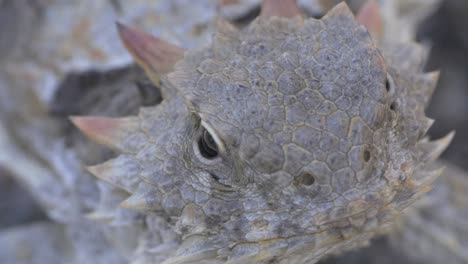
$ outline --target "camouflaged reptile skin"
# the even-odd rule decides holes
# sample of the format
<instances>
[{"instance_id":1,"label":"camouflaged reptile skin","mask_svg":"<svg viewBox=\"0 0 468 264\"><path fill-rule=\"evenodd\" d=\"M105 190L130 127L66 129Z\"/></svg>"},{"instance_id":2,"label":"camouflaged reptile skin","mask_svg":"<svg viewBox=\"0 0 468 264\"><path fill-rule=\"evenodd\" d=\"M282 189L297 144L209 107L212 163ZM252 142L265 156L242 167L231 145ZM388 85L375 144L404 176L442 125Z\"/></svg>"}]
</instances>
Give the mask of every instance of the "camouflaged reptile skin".
<instances>
[{"instance_id":1,"label":"camouflaged reptile skin","mask_svg":"<svg viewBox=\"0 0 468 264\"><path fill-rule=\"evenodd\" d=\"M314 263L326 256L365 245L372 237L386 232L404 210L430 189L431 184L442 172L433 162L451 141L453 133L438 141L428 141L424 136L433 122L423 114L436 84L439 73L422 73L426 54L424 48L416 44L380 44L356 19L345 3L337 5L321 19L302 18L292 1L266 0L263 5L262 15L241 31L221 19L211 46L200 50L186 51L137 30L122 25L118 26L123 41L154 83L162 86L163 102L157 106L142 108L138 115L123 118L73 117L73 122L89 137L118 151L121 155L104 163L89 167L89 172L110 185L100 184L101 198L99 208L87 218L113 222L138 223L139 245L128 252L118 252L134 263Z\"/></svg>"}]
</instances>

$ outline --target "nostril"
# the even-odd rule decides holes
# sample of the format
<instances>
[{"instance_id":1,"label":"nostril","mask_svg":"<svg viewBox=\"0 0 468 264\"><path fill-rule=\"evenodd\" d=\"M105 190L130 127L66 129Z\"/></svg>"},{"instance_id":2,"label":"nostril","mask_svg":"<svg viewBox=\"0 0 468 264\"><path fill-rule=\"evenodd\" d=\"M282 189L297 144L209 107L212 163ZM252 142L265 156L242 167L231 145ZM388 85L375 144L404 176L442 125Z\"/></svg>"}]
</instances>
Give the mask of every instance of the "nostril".
<instances>
[{"instance_id":1,"label":"nostril","mask_svg":"<svg viewBox=\"0 0 468 264\"><path fill-rule=\"evenodd\" d=\"M310 173L304 173L300 176L299 183L306 186L310 186L314 184L315 182L315 176Z\"/></svg>"}]
</instances>

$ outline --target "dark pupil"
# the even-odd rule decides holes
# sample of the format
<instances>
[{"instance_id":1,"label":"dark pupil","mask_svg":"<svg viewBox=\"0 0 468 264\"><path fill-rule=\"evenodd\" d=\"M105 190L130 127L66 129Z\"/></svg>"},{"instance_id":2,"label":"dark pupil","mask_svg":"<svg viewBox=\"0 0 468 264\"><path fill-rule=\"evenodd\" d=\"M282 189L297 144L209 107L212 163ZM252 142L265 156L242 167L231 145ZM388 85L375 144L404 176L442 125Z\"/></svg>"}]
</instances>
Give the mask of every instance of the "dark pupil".
<instances>
[{"instance_id":1,"label":"dark pupil","mask_svg":"<svg viewBox=\"0 0 468 264\"><path fill-rule=\"evenodd\" d=\"M218 156L218 149L216 144L213 138L209 132L205 129L204 128L201 136L199 140L199 146L200 152L204 157L208 159L212 159Z\"/></svg>"},{"instance_id":2,"label":"dark pupil","mask_svg":"<svg viewBox=\"0 0 468 264\"><path fill-rule=\"evenodd\" d=\"M391 88L390 82L389 81L387 77L385 84L386 91L389 92Z\"/></svg>"}]
</instances>

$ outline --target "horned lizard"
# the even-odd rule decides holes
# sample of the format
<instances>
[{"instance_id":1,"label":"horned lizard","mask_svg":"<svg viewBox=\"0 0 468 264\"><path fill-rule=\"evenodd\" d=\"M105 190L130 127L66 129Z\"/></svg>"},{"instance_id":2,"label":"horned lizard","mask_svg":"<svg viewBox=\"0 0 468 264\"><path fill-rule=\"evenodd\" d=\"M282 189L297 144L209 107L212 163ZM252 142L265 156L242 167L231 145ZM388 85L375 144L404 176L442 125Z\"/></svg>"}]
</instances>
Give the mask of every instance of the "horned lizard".
<instances>
[{"instance_id":1,"label":"horned lizard","mask_svg":"<svg viewBox=\"0 0 468 264\"><path fill-rule=\"evenodd\" d=\"M60 248L67 262L94 261L148 263L314 263L328 255L335 254L364 245L374 236L387 232L402 212L430 189L431 183L443 172L432 163L453 139L453 133L437 141L428 141L424 136L434 121L423 114L438 79L438 72L422 73L425 53L417 44L380 43L378 21L373 12L375 3L371 1L356 18L344 3L337 5L321 19L303 18L294 1L264 0L261 15L244 29L238 29L220 18L211 46L200 50L188 51L133 28L118 23L118 29L123 42L154 83L160 86L164 100L158 106L142 108L138 115L121 118L95 117L72 117L72 122L89 137L120 152L119 156L104 163L88 167L88 171L107 184L100 182L101 206L87 218L104 220L110 226L69 221L77 229L68 236L72 241ZM80 231L95 228L106 235L112 243L94 249L101 258L80 255L86 246L80 240ZM93 247L101 241L97 239L87 246Z\"/></svg>"}]
</instances>

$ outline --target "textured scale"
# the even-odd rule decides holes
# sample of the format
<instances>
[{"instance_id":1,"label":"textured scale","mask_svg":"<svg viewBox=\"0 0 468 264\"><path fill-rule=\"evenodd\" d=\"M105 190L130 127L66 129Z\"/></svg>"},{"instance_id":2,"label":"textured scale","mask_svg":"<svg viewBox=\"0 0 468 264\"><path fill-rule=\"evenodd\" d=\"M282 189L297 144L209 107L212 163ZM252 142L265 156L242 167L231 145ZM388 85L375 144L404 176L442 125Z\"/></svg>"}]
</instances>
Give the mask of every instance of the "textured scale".
<instances>
[{"instance_id":1,"label":"textured scale","mask_svg":"<svg viewBox=\"0 0 468 264\"><path fill-rule=\"evenodd\" d=\"M451 141L453 134L433 143L423 137L434 121L425 117L424 112L438 79L438 73L422 73L426 52L417 44L381 45L378 40L379 27L369 28L374 37L357 20L345 4L339 4L320 20L301 17L293 1L283 1L287 8L277 8L278 1L268 0L263 3L262 15L241 31L221 19L211 47L196 51L187 51L120 24L119 31L123 41L154 82L163 81L165 99L160 105L141 109L138 116L115 119L94 117L74 117L73 122L88 136L121 152L119 157L88 168L91 173L115 187L101 191L111 197L123 197L118 201L101 197L102 210L88 215L92 219L119 222L124 218L127 209L141 213L150 229L157 230L171 229L164 253L153 248L151 235L139 247L135 263L156 262L175 263L314 263L325 256L364 245L375 235L386 232L397 216L430 188L430 184L442 171L431 164ZM216 157L207 157L199 142L207 130L217 148ZM361 23L376 24L372 5L358 18ZM160 218L169 220L164 223L158 222Z\"/></svg>"}]
</instances>

